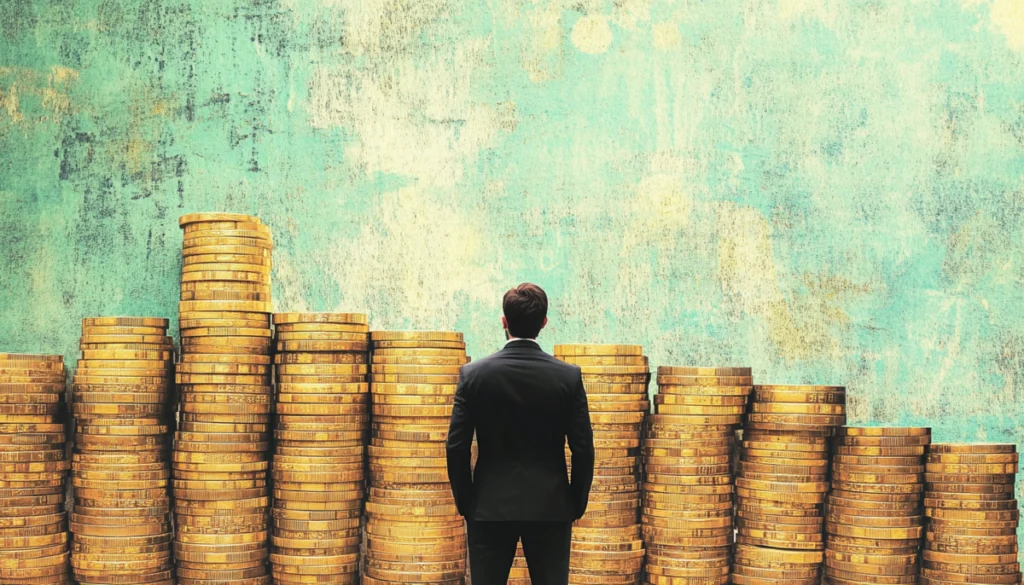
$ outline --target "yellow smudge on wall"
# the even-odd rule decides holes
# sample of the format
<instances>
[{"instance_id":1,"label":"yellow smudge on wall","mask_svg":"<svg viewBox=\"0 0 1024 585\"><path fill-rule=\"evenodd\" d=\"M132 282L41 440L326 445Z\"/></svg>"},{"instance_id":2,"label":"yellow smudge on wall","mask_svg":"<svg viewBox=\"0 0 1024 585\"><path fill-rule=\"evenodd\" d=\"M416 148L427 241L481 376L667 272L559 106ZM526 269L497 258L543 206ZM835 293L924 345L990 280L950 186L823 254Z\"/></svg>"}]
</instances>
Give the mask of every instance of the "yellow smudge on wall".
<instances>
[{"instance_id":1,"label":"yellow smudge on wall","mask_svg":"<svg viewBox=\"0 0 1024 585\"><path fill-rule=\"evenodd\" d=\"M452 327L467 302L491 302L503 292L497 258L485 257L487 235L480 231L483 221L470 210L444 200L426 189L415 186L392 191L382 195L375 221L366 225L357 238L341 240L325 268L336 279L342 292L344 307L365 307L374 315L386 315L388 306L397 302L403 306L402 316L407 324L375 321L374 326L381 328L409 326L416 328Z\"/></svg>"},{"instance_id":2,"label":"yellow smudge on wall","mask_svg":"<svg viewBox=\"0 0 1024 585\"><path fill-rule=\"evenodd\" d=\"M592 54L600 54L605 52L611 44L613 37L607 17L600 15L588 15L581 18L574 24L571 34L571 41L576 48L585 53Z\"/></svg>"},{"instance_id":3,"label":"yellow smudge on wall","mask_svg":"<svg viewBox=\"0 0 1024 585\"><path fill-rule=\"evenodd\" d=\"M652 28L652 39L655 48L662 51L667 51L681 48L682 42L682 37L677 24L670 21L656 24Z\"/></svg>"},{"instance_id":4,"label":"yellow smudge on wall","mask_svg":"<svg viewBox=\"0 0 1024 585\"><path fill-rule=\"evenodd\" d=\"M54 65L46 72L27 68L13 67L0 67L0 111L6 112L7 119L14 124L52 122L59 122L60 118L71 113L72 105L69 93L71 84L79 80L79 72L70 68ZM34 98L38 100L40 111L33 112L24 110L29 101L25 98Z\"/></svg>"},{"instance_id":5,"label":"yellow smudge on wall","mask_svg":"<svg viewBox=\"0 0 1024 585\"><path fill-rule=\"evenodd\" d=\"M995 28L1004 35L1010 48L1016 51L1024 51L1024 3L1020 0L993 0L990 13L992 22Z\"/></svg>"},{"instance_id":6,"label":"yellow smudge on wall","mask_svg":"<svg viewBox=\"0 0 1024 585\"><path fill-rule=\"evenodd\" d=\"M820 354L824 348L814 346L810 332L800 327L780 288L774 257L770 227L767 220L758 210L729 202L716 205L716 221L718 237L718 277L721 283L724 296L731 309L741 314L759 317L764 321L764 332L783 358L790 359L801 359Z\"/></svg>"},{"instance_id":7,"label":"yellow smudge on wall","mask_svg":"<svg viewBox=\"0 0 1024 585\"><path fill-rule=\"evenodd\" d=\"M472 164L478 152L492 143L499 131L516 127L514 103L496 105L473 102L469 83L475 71L482 66L488 43L486 39L475 39L459 45L452 59L439 56L416 58L407 55L394 57L388 68L370 68L343 71L329 67L320 68L313 76L310 89L311 124L316 128L343 127L359 138L345 153L368 174L380 173L410 176L437 185L453 185L460 180L465 164Z\"/></svg>"}]
</instances>

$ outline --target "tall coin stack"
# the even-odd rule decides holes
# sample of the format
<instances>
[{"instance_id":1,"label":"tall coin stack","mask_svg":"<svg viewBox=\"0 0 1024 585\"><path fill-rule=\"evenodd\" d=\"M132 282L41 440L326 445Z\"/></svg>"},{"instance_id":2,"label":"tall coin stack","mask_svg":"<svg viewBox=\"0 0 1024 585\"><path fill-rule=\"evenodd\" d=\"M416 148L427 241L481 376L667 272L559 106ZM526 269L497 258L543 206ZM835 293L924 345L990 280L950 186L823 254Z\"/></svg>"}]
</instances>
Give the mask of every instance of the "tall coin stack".
<instances>
[{"instance_id":1,"label":"tall coin stack","mask_svg":"<svg viewBox=\"0 0 1024 585\"><path fill-rule=\"evenodd\" d=\"M64 426L58 417L65 388L64 356L0 353L0 583L7 585L69 585L73 582L69 569L69 554L66 511L64 507L66 462Z\"/></svg>"},{"instance_id":2,"label":"tall coin stack","mask_svg":"<svg viewBox=\"0 0 1024 585\"><path fill-rule=\"evenodd\" d=\"M639 450L645 417L649 407L647 387L650 377L647 359L639 345L581 344L566 344L554 346L554 357L581 367L589 407L595 446L594 480L586 514L574 524L571 544L569 582L575 584L629 584L638 582L644 559L644 552L638 515L640 500L639 468L640 460Z\"/></svg>"},{"instance_id":3,"label":"tall coin stack","mask_svg":"<svg viewBox=\"0 0 1024 585\"><path fill-rule=\"evenodd\" d=\"M462 334L455 332L431 332L371 331L371 394L373 406L372 437L369 449L370 492L367 504L367 543L362 585L425 583L441 585L460 585L465 577L466 557L465 523L456 508L448 482L445 444L460 367L468 361Z\"/></svg>"},{"instance_id":4,"label":"tall coin stack","mask_svg":"<svg viewBox=\"0 0 1024 585\"><path fill-rule=\"evenodd\" d=\"M1018 504L1014 496L1018 459L1015 444L932 444L927 455L925 505L926 529L920 580L921 585L974 584L1021 584L1017 532L1019 520Z\"/></svg>"},{"instance_id":5,"label":"tall coin stack","mask_svg":"<svg viewBox=\"0 0 1024 585\"><path fill-rule=\"evenodd\" d=\"M723 368L663 366L658 368L658 393L655 397L655 415L650 417L644 448L644 472L642 523L647 554L646 573L649 585L670 584L723 585L729 582L731 547L734 538L732 457L736 430L742 422L752 382L750 368Z\"/></svg>"},{"instance_id":6,"label":"tall coin stack","mask_svg":"<svg viewBox=\"0 0 1024 585\"><path fill-rule=\"evenodd\" d=\"M171 549L169 428L173 382L173 342L167 334L168 319L145 317L99 317L82 319L81 355L74 378L73 407L75 427L72 475L74 502L71 525L73 539L72 566L78 582L91 585L128 585L169 581L174 575Z\"/></svg>"},{"instance_id":7,"label":"tall coin stack","mask_svg":"<svg viewBox=\"0 0 1024 585\"><path fill-rule=\"evenodd\" d=\"M365 491L365 449L369 426L369 386L367 382L369 334L366 315L337 313L276 313L273 318L276 332L277 420L272 471L274 499L270 560L275 583L283 585L313 583L354 584L358 578L362 510Z\"/></svg>"},{"instance_id":8,"label":"tall coin stack","mask_svg":"<svg viewBox=\"0 0 1024 585\"><path fill-rule=\"evenodd\" d=\"M206 213L186 215L178 220L184 232L180 314L182 360L177 369L180 397L180 425L175 437L172 459L176 530L174 544L179 585L264 585L272 579L267 571L269 491L267 477L272 400L271 374L270 281L272 240L269 228L253 217L234 214Z\"/></svg>"},{"instance_id":9,"label":"tall coin stack","mask_svg":"<svg viewBox=\"0 0 1024 585\"><path fill-rule=\"evenodd\" d=\"M841 584L856 583L901 583L916 584L918 576L918 557L923 529L921 502L924 485L924 453L931 440L931 430L926 428L843 427L837 431L832 464L832 488L828 501L826 524L825 574L828 582Z\"/></svg>"},{"instance_id":10,"label":"tall coin stack","mask_svg":"<svg viewBox=\"0 0 1024 585\"><path fill-rule=\"evenodd\" d=\"M824 554L823 507L828 489L829 442L835 428L845 423L845 388L830 386L796 386L764 385L754 387L750 410L743 433L740 467L736 481L737 506L736 511L737 542L734 553L732 582L736 585L759 585L769 579L790 585L819 585Z\"/></svg>"}]
</instances>

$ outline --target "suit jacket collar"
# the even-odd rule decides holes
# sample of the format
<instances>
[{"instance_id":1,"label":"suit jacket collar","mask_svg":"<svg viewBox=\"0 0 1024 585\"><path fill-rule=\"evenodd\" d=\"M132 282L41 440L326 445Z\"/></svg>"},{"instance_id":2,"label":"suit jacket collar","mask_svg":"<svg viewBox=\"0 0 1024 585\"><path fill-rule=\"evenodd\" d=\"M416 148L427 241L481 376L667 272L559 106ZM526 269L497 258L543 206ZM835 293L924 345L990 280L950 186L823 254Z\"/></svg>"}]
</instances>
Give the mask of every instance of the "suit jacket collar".
<instances>
[{"instance_id":1,"label":"suit jacket collar","mask_svg":"<svg viewBox=\"0 0 1024 585\"><path fill-rule=\"evenodd\" d=\"M535 340L523 339L509 340L502 349L502 351L509 350L543 351L539 345Z\"/></svg>"}]
</instances>

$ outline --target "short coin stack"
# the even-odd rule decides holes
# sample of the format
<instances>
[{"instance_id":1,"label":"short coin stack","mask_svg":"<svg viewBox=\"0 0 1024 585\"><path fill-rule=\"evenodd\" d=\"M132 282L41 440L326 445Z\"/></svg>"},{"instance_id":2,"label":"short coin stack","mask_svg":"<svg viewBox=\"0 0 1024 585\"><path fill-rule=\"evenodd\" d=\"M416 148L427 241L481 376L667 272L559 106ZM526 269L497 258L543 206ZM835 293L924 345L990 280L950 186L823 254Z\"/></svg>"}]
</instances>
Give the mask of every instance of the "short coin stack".
<instances>
[{"instance_id":1,"label":"short coin stack","mask_svg":"<svg viewBox=\"0 0 1024 585\"><path fill-rule=\"evenodd\" d=\"M278 313L273 316L276 331L277 421L272 472L274 499L270 560L275 583L285 585L311 583L349 584L357 582L363 506L366 442L369 426L369 386L367 382L369 334L366 315L339 313Z\"/></svg>"},{"instance_id":2,"label":"short coin stack","mask_svg":"<svg viewBox=\"0 0 1024 585\"><path fill-rule=\"evenodd\" d=\"M639 469L640 459L639 449L645 417L649 409L647 390L650 374L647 359L639 345L581 344L568 344L554 346L554 357L581 367L589 406L595 446L595 462L594 479L586 515L576 522L573 529L570 559L570 583L591 585L633 583L639 579L644 557L638 514L640 501Z\"/></svg>"},{"instance_id":3,"label":"short coin stack","mask_svg":"<svg viewBox=\"0 0 1024 585\"><path fill-rule=\"evenodd\" d=\"M924 486L924 454L932 436L929 428L845 427L838 429L834 442L831 491L828 501L826 521L827 543L825 554L825 574L828 582L842 585L864 583L917 583L918 573L917 561L923 529L921 498Z\"/></svg>"},{"instance_id":4,"label":"short coin stack","mask_svg":"<svg viewBox=\"0 0 1024 585\"><path fill-rule=\"evenodd\" d=\"M514 558L507 585L531 585L532 582L529 576L529 572L521 542L517 546L516 554Z\"/></svg>"},{"instance_id":5,"label":"short coin stack","mask_svg":"<svg viewBox=\"0 0 1024 585\"><path fill-rule=\"evenodd\" d=\"M0 353L0 583L7 585L69 585L73 582L69 569L69 555L64 480L67 464L65 457L64 428L58 417L65 388L64 356Z\"/></svg>"},{"instance_id":6,"label":"short coin stack","mask_svg":"<svg viewBox=\"0 0 1024 585\"><path fill-rule=\"evenodd\" d=\"M185 215L178 220L184 231L182 287L179 320L182 343L182 360L177 369L180 397L180 422L172 456L176 531L174 544L179 585L266 584L272 579L267 570L269 491L267 477L272 400L271 372L270 283L272 239L269 229L256 218L242 215L210 213Z\"/></svg>"},{"instance_id":7,"label":"short coin stack","mask_svg":"<svg viewBox=\"0 0 1024 585\"><path fill-rule=\"evenodd\" d=\"M773 580L788 585L819 585L824 555L823 507L828 489L829 442L835 428L845 423L845 389L841 387L761 385L754 387L750 410L744 430L740 466L736 482L737 503L736 510L737 543L734 553L732 582L736 585L759 585Z\"/></svg>"},{"instance_id":8,"label":"short coin stack","mask_svg":"<svg viewBox=\"0 0 1024 585\"><path fill-rule=\"evenodd\" d=\"M723 585L729 582L731 547L734 538L732 457L736 430L741 424L752 383L750 368L724 368L663 366L658 368L658 393L655 397L655 415L650 417L644 448L644 470L642 525L647 553L646 575L648 584L671 583L675 585Z\"/></svg>"},{"instance_id":9,"label":"short coin stack","mask_svg":"<svg viewBox=\"0 0 1024 585\"><path fill-rule=\"evenodd\" d=\"M465 575L466 538L464 521L457 511L448 482L445 444L460 367L468 361L462 334L455 332L376 331L371 333L372 351L371 357L373 418L369 462L371 488L367 505L367 544L362 585L381 585L387 583L429 583L441 585L460 585Z\"/></svg>"},{"instance_id":10,"label":"short coin stack","mask_svg":"<svg viewBox=\"0 0 1024 585\"><path fill-rule=\"evenodd\" d=\"M168 319L145 317L99 317L82 319L82 356L77 365L72 396L75 428L72 470L75 502L71 525L73 537L72 567L78 583L93 585L129 585L166 581L174 577L171 547L169 440L173 373L173 343L167 335Z\"/></svg>"},{"instance_id":11,"label":"short coin stack","mask_svg":"<svg viewBox=\"0 0 1024 585\"><path fill-rule=\"evenodd\" d=\"M920 585L975 584L1021 584L1017 535L1019 511L1014 495L1018 459L1015 444L987 444L932 444L927 455L924 502L927 529L923 552Z\"/></svg>"}]
</instances>

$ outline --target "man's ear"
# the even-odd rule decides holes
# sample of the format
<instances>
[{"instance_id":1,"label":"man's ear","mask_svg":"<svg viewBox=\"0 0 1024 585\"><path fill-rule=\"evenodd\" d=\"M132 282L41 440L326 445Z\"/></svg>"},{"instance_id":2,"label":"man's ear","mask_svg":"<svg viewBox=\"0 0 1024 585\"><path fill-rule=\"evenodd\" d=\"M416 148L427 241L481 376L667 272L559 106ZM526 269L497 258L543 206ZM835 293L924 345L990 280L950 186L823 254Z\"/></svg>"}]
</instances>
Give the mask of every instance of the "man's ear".
<instances>
[{"instance_id":1,"label":"man's ear","mask_svg":"<svg viewBox=\"0 0 1024 585\"><path fill-rule=\"evenodd\" d=\"M548 321L549 320L545 317L543 322L541 328L542 329L547 325Z\"/></svg>"},{"instance_id":2,"label":"man's ear","mask_svg":"<svg viewBox=\"0 0 1024 585\"><path fill-rule=\"evenodd\" d=\"M505 316L502 316L501 319L502 327L507 330L508 328L507 320Z\"/></svg>"}]
</instances>

